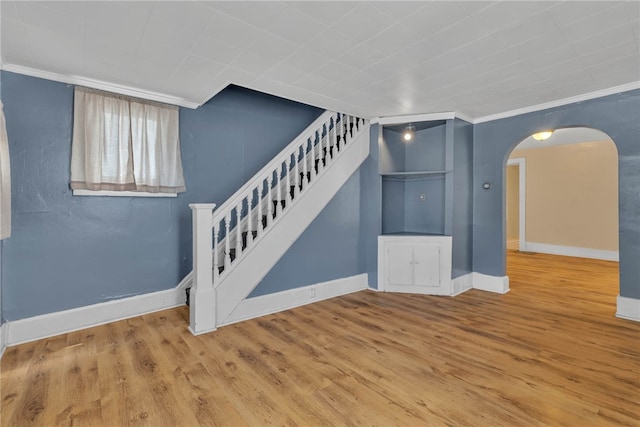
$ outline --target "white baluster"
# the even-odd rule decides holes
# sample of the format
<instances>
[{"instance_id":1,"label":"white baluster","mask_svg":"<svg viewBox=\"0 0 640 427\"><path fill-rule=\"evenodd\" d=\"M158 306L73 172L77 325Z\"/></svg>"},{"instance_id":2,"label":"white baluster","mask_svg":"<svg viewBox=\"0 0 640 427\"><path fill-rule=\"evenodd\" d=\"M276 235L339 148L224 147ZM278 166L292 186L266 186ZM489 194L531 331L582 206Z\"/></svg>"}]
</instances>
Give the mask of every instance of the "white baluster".
<instances>
[{"instance_id":1,"label":"white baluster","mask_svg":"<svg viewBox=\"0 0 640 427\"><path fill-rule=\"evenodd\" d=\"M319 142L318 144L319 148L318 153L319 151L318 160L319 158L318 167L318 173L319 173L324 170L323 157L323 133L324 127L325 125L323 124L320 129L319 132ZM328 127L327 125L327 129L328 131Z\"/></svg>"},{"instance_id":2,"label":"white baluster","mask_svg":"<svg viewBox=\"0 0 640 427\"><path fill-rule=\"evenodd\" d=\"M283 209L281 205L282 195L282 182L281 178L282 172L282 164L280 164L277 171L276 176L276 188L277 186L276 192L277 196L276 209L276 215L279 216Z\"/></svg>"},{"instance_id":3,"label":"white baluster","mask_svg":"<svg viewBox=\"0 0 640 427\"><path fill-rule=\"evenodd\" d=\"M295 191L295 179L292 183L292 173L294 173L293 159L290 155L288 165L286 168L287 183L286 194L287 206L291 206L292 200L292 195L291 187L294 186L294 190L292 191Z\"/></svg>"},{"instance_id":4,"label":"white baluster","mask_svg":"<svg viewBox=\"0 0 640 427\"><path fill-rule=\"evenodd\" d=\"M224 262L225 272L228 272L231 263L230 252L230 240L231 238L230 233L230 229L231 211L228 211L225 217L225 253Z\"/></svg>"},{"instance_id":5,"label":"white baluster","mask_svg":"<svg viewBox=\"0 0 640 427\"><path fill-rule=\"evenodd\" d=\"M258 189L258 198L257 202L258 210L258 226L257 224L258 235L261 235L263 228L263 202L262 198L263 194L264 180L260 180L260 185Z\"/></svg>"},{"instance_id":6,"label":"white baluster","mask_svg":"<svg viewBox=\"0 0 640 427\"><path fill-rule=\"evenodd\" d=\"M294 194L296 198L300 193L300 173L299 162L299 146L294 155L295 166L295 170L294 181L295 183Z\"/></svg>"},{"instance_id":7,"label":"white baluster","mask_svg":"<svg viewBox=\"0 0 640 427\"><path fill-rule=\"evenodd\" d=\"M247 217L247 232L248 230L246 248L249 248L250 244L253 240L252 208L252 204L254 199L254 192L252 188L247 199L248 206Z\"/></svg>"},{"instance_id":8,"label":"white baluster","mask_svg":"<svg viewBox=\"0 0 640 427\"><path fill-rule=\"evenodd\" d=\"M340 117L340 113L337 113L335 117L333 119L333 151L337 153L338 147L338 135L340 131L338 129L338 120ZM340 122L340 126L342 126L342 122Z\"/></svg>"},{"instance_id":9,"label":"white baluster","mask_svg":"<svg viewBox=\"0 0 640 427\"><path fill-rule=\"evenodd\" d=\"M241 216L243 204L244 199L242 199L239 204L236 208L236 257L239 257L242 251L242 243L241 232L242 234L241 225Z\"/></svg>"},{"instance_id":10,"label":"white baluster","mask_svg":"<svg viewBox=\"0 0 640 427\"><path fill-rule=\"evenodd\" d=\"M219 222L218 224L214 224L213 229L213 275L214 279L213 280L214 284L218 282L219 276L219 255L218 251L219 247L218 248L219 228Z\"/></svg>"},{"instance_id":11,"label":"white baluster","mask_svg":"<svg viewBox=\"0 0 640 427\"><path fill-rule=\"evenodd\" d=\"M274 206L273 203L272 185L273 181L273 174L272 172L269 176L268 181L268 203L267 210L268 208L267 222L267 226L268 228L273 221Z\"/></svg>"},{"instance_id":12,"label":"white baluster","mask_svg":"<svg viewBox=\"0 0 640 427\"><path fill-rule=\"evenodd\" d=\"M303 184L303 188L305 191L308 184L308 164L307 166L308 161L306 153L308 144L308 139L304 142L302 153L303 171L303 175L304 173L302 180Z\"/></svg>"}]
</instances>

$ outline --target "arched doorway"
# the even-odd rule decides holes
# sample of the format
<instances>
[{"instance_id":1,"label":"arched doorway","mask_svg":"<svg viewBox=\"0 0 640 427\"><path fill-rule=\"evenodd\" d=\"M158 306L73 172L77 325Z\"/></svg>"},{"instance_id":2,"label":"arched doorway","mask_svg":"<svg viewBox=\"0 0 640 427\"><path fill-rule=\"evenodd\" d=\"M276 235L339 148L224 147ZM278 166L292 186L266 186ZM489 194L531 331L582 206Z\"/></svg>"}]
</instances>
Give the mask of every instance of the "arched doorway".
<instances>
[{"instance_id":1,"label":"arched doorway","mask_svg":"<svg viewBox=\"0 0 640 427\"><path fill-rule=\"evenodd\" d=\"M576 285L589 282L596 272L602 287L610 287L607 298L615 298L618 288L618 238L619 234L618 215L618 152L614 141L605 133L592 128L577 127L556 129L548 139L538 140L531 135L518 143L508 154L504 173L506 258L507 272L513 289L532 280L538 266L543 263L547 266L543 274L547 282L556 279L549 269L558 268L558 285L574 280ZM518 269L526 269L528 276L522 275ZM571 270L568 278L561 270Z\"/></svg>"}]
</instances>

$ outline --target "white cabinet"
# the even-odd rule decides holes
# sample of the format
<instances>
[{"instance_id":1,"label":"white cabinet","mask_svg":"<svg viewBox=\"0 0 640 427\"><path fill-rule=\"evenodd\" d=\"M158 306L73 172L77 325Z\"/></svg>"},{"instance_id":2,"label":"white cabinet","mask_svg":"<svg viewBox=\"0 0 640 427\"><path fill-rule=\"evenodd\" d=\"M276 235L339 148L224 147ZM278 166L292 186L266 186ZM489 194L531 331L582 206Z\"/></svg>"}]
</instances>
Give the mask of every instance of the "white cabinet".
<instances>
[{"instance_id":1,"label":"white cabinet","mask_svg":"<svg viewBox=\"0 0 640 427\"><path fill-rule=\"evenodd\" d=\"M452 295L451 278L451 236L401 236L385 235L378 237L378 282L379 290L390 292L400 292L442 295Z\"/></svg>"}]
</instances>

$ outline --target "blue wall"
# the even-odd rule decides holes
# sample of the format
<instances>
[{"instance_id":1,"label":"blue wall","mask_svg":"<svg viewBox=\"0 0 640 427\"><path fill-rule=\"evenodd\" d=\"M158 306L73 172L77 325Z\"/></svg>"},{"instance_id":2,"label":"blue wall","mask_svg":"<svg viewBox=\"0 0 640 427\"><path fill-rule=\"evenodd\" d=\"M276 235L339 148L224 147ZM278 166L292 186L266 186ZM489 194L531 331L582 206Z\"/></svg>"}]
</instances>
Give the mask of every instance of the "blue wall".
<instances>
[{"instance_id":1,"label":"blue wall","mask_svg":"<svg viewBox=\"0 0 640 427\"><path fill-rule=\"evenodd\" d=\"M455 278L471 272L473 265L472 261L473 215L473 125L459 119L454 119L453 175L452 242L452 277Z\"/></svg>"},{"instance_id":2,"label":"blue wall","mask_svg":"<svg viewBox=\"0 0 640 427\"><path fill-rule=\"evenodd\" d=\"M506 161L513 148L527 136L542 130L578 126L591 127L607 133L616 144L619 156L619 241L620 263L620 296L640 299L640 89L564 106L480 124L474 126L473 170L474 179L473 204L473 271L498 276L505 275L505 211L504 178ZM485 190L481 187L484 182L492 183L491 189Z\"/></svg>"},{"instance_id":3,"label":"blue wall","mask_svg":"<svg viewBox=\"0 0 640 427\"><path fill-rule=\"evenodd\" d=\"M182 151L187 191L176 198L73 197L69 188L73 101L73 86L6 72L2 72L2 100L4 104L11 151L13 206L13 236L2 242L2 266L3 316L9 321L174 287L191 268L191 214L187 204L197 202L221 203L323 112L316 108L236 87L229 87L197 110L180 109ZM343 257L335 251L314 251L327 246L322 240L307 238L308 245L299 246L314 258L341 264ZM339 207L340 196L336 196L332 206L327 208L331 218ZM357 179L344 189L348 194L357 193L359 183ZM357 271L358 262L349 257L355 268L340 271ZM307 279L313 282L327 280L325 276ZM316 222L324 222L322 213Z\"/></svg>"}]
</instances>

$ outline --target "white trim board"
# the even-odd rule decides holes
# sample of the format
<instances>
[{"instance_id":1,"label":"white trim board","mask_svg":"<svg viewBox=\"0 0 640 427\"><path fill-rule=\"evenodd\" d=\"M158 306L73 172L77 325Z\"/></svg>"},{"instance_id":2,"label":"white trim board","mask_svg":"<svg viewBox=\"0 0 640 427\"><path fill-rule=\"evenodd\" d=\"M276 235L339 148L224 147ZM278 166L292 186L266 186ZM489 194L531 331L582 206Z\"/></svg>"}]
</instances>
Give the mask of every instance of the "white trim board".
<instances>
[{"instance_id":1,"label":"white trim board","mask_svg":"<svg viewBox=\"0 0 640 427\"><path fill-rule=\"evenodd\" d=\"M519 207L519 251L525 251L526 245L526 158L515 158L513 159L508 159L507 166L518 166L519 170L519 199L518 203Z\"/></svg>"},{"instance_id":2,"label":"white trim board","mask_svg":"<svg viewBox=\"0 0 640 427\"><path fill-rule=\"evenodd\" d=\"M79 189L73 189L72 192L73 196L98 196L121 197L143 197L166 198L173 198L177 197L177 193L152 193L146 192L124 191L117 191L99 190L99 191Z\"/></svg>"},{"instance_id":3,"label":"white trim board","mask_svg":"<svg viewBox=\"0 0 640 427\"><path fill-rule=\"evenodd\" d=\"M7 334L6 333L6 327L7 323L3 323L0 327L0 359L1 359L5 351L7 346L6 341Z\"/></svg>"},{"instance_id":4,"label":"white trim board","mask_svg":"<svg viewBox=\"0 0 640 427\"><path fill-rule=\"evenodd\" d=\"M469 273L452 279L452 292L451 296L456 296L461 294L473 288L473 273Z\"/></svg>"},{"instance_id":5,"label":"white trim board","mask_svg":"<svg viewBox=\"0 0 640 427\"><path fill-rule=\"evenodd\" d=\"M133 97L194 109L200 106L200 104L180 97L139 89L132 87L79 76L70 76L19 65L9 64L2 64L3 70L33 77L92 88Z\"/></svg>"},{"instance_id":6,"label":"white trim board","mask_svg":"<svg viewBox=\"0 0 640 427\"><path fill-rule=\"evenodd\" d=\"M640 299L636 299L624 297L618 295L617 300L617 308L616 317L629 320L640 322Z\"/></svg>"},{"instance_id":7,"label":"white trim board","mask_svg":"<svg viewBox=\"0 0 640 427\"><path fill-rule=\"evenodd\" d=\"M287 310L323 300L351 293L369 289L367 273L325 282L270 294L246 299L242 301L220 326L227 325Z\"/></svg>"},{"instance_id":8,"label":"white trim board","mask_svg":"<svg viewBox=\"0 0 640 427\"><path fill-rule=\"evenodd\" d=\"M472 272L473 278L473 289L503 294L509 292L509 276L496 276L488 275L476 272Z\"/></svg>"},{"instance_id":9,"label":"white trim board","mask_svg":"<svg viewBox=\"0 0 640 427\"><path fill-rule=\"evenodd\" d=\"M3 325L6 345L10 346L58 335L146 314L179 306L185 304L185 298L184 290L177 288L173 288L168 290L155 292L91 305L8 322Z\"/></svg>"},{"instance_id":10,"label":"white trim board","mask_svg":"<svg viewBox=\"0 0 640 427\"><path fill-rule=\"evenodd\" d=\"M557 245L533 242L525 242L525 250L528 251L556 255L586 258L614 261L619 261L619 251L611 251L587 248Z\"/></svg>"}]
</instances>

